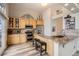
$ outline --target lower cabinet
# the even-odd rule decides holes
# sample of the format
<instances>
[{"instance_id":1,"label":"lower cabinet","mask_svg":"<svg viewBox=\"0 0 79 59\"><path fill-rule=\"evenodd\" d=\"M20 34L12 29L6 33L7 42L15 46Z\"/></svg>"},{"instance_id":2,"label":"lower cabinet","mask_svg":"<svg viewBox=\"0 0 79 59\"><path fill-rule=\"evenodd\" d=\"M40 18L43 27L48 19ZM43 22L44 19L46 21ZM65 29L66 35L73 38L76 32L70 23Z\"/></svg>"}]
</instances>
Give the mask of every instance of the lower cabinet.
<instances>
[{"instance_id":1,"label":"lower cabinet","mask_svg":"<svg viewBox=\"0 0 79 59\"><path fill-rule=\"evenodd\" d=\"M11 44L16 44L23 43L27 41L26 39L26 35L24 34L11 34L13 35L8 35L8 42L9 46Z\"/></svg>"},{"instance_id":2,"label":"lower cabinet","mask_svg":"<svg viewBox=\"0 0 79 59\"><path fill-rule=\"evenodd\" d=\"M62 43L59 47L59 55L62 56L71 56L76 52L77 48L77 41L75 40L71 40L73 41L66 43L68 44L62 45Z\"/></svg>"},{"instance_id":3,"label":"lower cabinet","mask_svg":"<svg viewBox=\"0 0 79 59\"><path fill-rule=\"evenodd\" d=\"M26 34L20 34L19 36L19 40L20 42L18 43L25 43L27 41L26 38Z\"/></svg>"}]
</instances>

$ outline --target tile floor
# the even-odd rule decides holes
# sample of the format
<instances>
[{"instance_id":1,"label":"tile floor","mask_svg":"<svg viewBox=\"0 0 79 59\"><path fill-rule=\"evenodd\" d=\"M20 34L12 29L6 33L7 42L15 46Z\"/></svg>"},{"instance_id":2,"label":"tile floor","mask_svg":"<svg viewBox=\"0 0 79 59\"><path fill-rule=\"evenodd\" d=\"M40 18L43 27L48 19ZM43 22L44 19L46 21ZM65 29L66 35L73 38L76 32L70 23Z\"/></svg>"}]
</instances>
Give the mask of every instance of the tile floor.
<instances>
[{"instance_id":1,"label":"tile floor","mask_svg":"<svg viewBox=\"0 0 79 59\"><path fill-rule=\"evenodd\" d=\"M25 43L16 45L9 46L5 51L2 56L40 56L40 54L36 49L35 51L35 47L32 46L32 42L27 42L29 43ZM77 52L72 55L74 56L79 56L79 51L77 51ZM43 55L46 56L48 55Z\"/></svg>"},{"instance_id":2,"label":"tile floor","mask_svg":"<svg viewBox=\"0 0 79 59\"><path fill-rule=\"evenodd\" d=\"M33 47L31 42L27 42L29 43L17 44L19 45L13 45L7 48L3 54L3 56L40 56L40 54L36 49L35 51L35 47ZM46 56L45 54L44 56Z\"/></svg>"}]
</instances>

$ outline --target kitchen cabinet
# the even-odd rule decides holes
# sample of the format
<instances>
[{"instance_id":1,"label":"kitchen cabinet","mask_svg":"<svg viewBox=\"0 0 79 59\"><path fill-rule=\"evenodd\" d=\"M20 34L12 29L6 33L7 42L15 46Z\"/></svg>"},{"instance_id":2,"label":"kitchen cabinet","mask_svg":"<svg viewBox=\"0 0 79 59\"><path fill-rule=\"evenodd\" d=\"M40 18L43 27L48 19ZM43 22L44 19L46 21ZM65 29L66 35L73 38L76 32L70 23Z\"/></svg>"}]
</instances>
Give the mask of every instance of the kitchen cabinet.
<instances>
[{"instance_id":1,"label":"kitchen cabinet","mask_svg":"<svg viewBox=\"0 0 79 59\"><path fill-rule=\"evenodd\" d=\"M30 23L28 19L25 19L25 24L28 25L30 24L28 23Z\"/></svg>"},{"instance_id":2,"label":"kitchen cabinet","mask_svg":"<svg viewBox=\"0 0 79 59\"><path fill-rule=\"evenodd\" d=\"M13 35L8 35L8 42L9 46L11 44L16 44L25 43L27 41L26 38L26 34L11 34Z\"/></svg>"},{"instance_id":3,"label":"kitchen cabinet","mask_svg":"<svg viewBox=\"0 0 79 59\"><path fill-rule=\"evenodd\" d=\"M19 18L12 18L10 17L8 21L9 21L9 25L8 23L9 27L9 29L16 29L17 28L18 30L19 26Z\"/></svg>"},{"instance_id":4,"label":"kitchen cabinet","mask_svg":"<svg viewBox=\"0 0 79 59\"><path fill-rule=\"evenodd\" d=\"M37 20L33 19L29 18L31 19L19 18L9 18L9 29L17 29L15 28L20 29L25 28L26 25L33 25L33 28L36 28L37 25L44 25L43 20Z\"/></svg>"},{"instance_id":5,"label":"kitchen cabinet","mask_svg":"<svg viewBox=\"0 0 79 59\"><path fill-rule=\"evenodd\" d=\"M19 28L25 28L26 23L25 25L25 19L19 19Z\"/></svg>"},{"instance_id":6,"label":"kitchen cabinet","mask_svg":"<svg viewBox=\"0 0 79 59\"><path fill-rule=\"evenodd\" d=\"M33 25L32 23L34 29L35 27L36 29L36 20L33 20Z\"/></svg>"},{"instance_id":7,"label":"kitchen cabinet","mask_svg":"<svg viewBox=\"0 0 79 59\"><path fill-rule=\"evenodd\" d=\"M8 44L18 44L19 42L19 34L15 34L11 35L8 35Z\"/></svg>"},{"instance_id":8,"label":"kitchen cabinet","mask_svg":"<svg viewBox=\"0 0 79 59\"><path fill-rule=\"evenodd\" d=\"M73 41L66 43L68 44L62 45L64 44L59 45L59 55L62 56L71 56L76 52L77 48L77 44L75 43L78 41L74 40Z\"/></svg>"},{"instance_id":9,"label":"kitchen cabinet","mask_svg":"<svg viewBox=\"0 0 79 59\"><path fill-rule=\"evenodd\" d=\"M38 20L36 21L37 25L44 25L43 21L44 22L41 18L40 20Z\"/></svg>"},{"instance_id":10,"label":"kitchen cabinet","mask_svg":"<svg viewBox=\"0 0 79 59\"><path fill-rule=\"evenodd\" d=\"M19 40L20 42L18 43L24 43L28 40L26 40L26 37L27 39L26 34L19 34Z\"/></svg>"},{"instance_id":11,"label":"kitchen cabinet","mask_svg":"<svg viewBox=\"0 0 79 59\"><path fill-rule=\"evenodd\" d=\"M33 25L33 28L36 28L36 20L32 19L27 19L21 18L25 20L25 25Z\"/></svg>"}]
</instances>

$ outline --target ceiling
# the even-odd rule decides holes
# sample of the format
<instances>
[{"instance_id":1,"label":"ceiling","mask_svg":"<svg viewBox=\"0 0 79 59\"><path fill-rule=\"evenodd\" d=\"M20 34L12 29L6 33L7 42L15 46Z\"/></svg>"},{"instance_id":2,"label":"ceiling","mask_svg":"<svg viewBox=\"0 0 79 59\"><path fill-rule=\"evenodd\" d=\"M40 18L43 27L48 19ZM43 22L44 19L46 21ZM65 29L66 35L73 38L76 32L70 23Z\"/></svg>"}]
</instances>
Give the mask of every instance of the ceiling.
<instances>
[{"instance_id":1,"label":"ceiling","mask_svg":"<svg viewBox=\"0 0 79 59\"><path fill-rule=\"evenodd\" d=\"M23 6L23 8L27 8L35 11L40 12L44 11L46 8L51 7L51 8L58 7L60 8L63 7L72 12L72 13L76 13L79 12L79 9L77 5L79 4L68 3L70 4L68 6L64 6L65 3L48 3L48 5L44 7L45 6L43 6L39 3L14 3L12 4L11 2L10 7L11 5L16 6ZM71 11L71 8L75 8L75 10Z\"/></svg>"},{"instance_id":2,"label":"ceiling","mask_svg":"<svg viewBox=\"0 0 79 59\"><path fill-rule=\"evenodd\" d=\"M61 4L59 5L61 5L73 13L75 13L79 12L79 9L76 5L78 4L76 3L77 4L71 3L70 2L68 6L63 5L65 4L65 3ZM73 8L75 8L72 12L71 9Z\"/></svg>"}]
</instances>

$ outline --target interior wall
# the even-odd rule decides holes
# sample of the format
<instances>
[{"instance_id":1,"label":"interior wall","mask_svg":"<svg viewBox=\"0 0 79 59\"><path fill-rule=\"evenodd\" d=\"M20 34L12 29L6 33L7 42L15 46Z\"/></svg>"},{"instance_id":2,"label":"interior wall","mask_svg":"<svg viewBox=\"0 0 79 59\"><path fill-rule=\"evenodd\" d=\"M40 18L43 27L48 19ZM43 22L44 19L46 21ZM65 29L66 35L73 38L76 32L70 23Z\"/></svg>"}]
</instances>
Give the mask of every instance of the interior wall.
<instances>
[{"instance_id":1,"label":"interior wall","mask_svg":"<svg viewBox=\"0 0 79 59\"><path fill-rule=\"evenodd\" d=\"M9 16L9 5L7 4L5 5L6 9L6 15Z\"/></svg>"},{"instance_id":2,"label":"interior wall","mask_svg":"<svg viewBox=\"0 0 79 59\"><path fill-rule=\"evenodd\" d=\"M53 35L52 34L52 24L51 26L52 22L51 24L52 19L51 21L52 17L51 16L51 8L46 9L43 13L44 25L44 35L49 36Z\"/></svg>"},{"instance_id":3,"label":"interior wall","mask_svg":"<svg viewBox=\"0 0 79 59\"><path fill-rule=\"evenodd\" d=\"M25 14L30 14L31 15L36 19L39 14L39 13L30 9L26 8L23 6L16 5L12 4L9 4L9 17L20 17L24 15Z\"/></svg>"}]
</instances>

